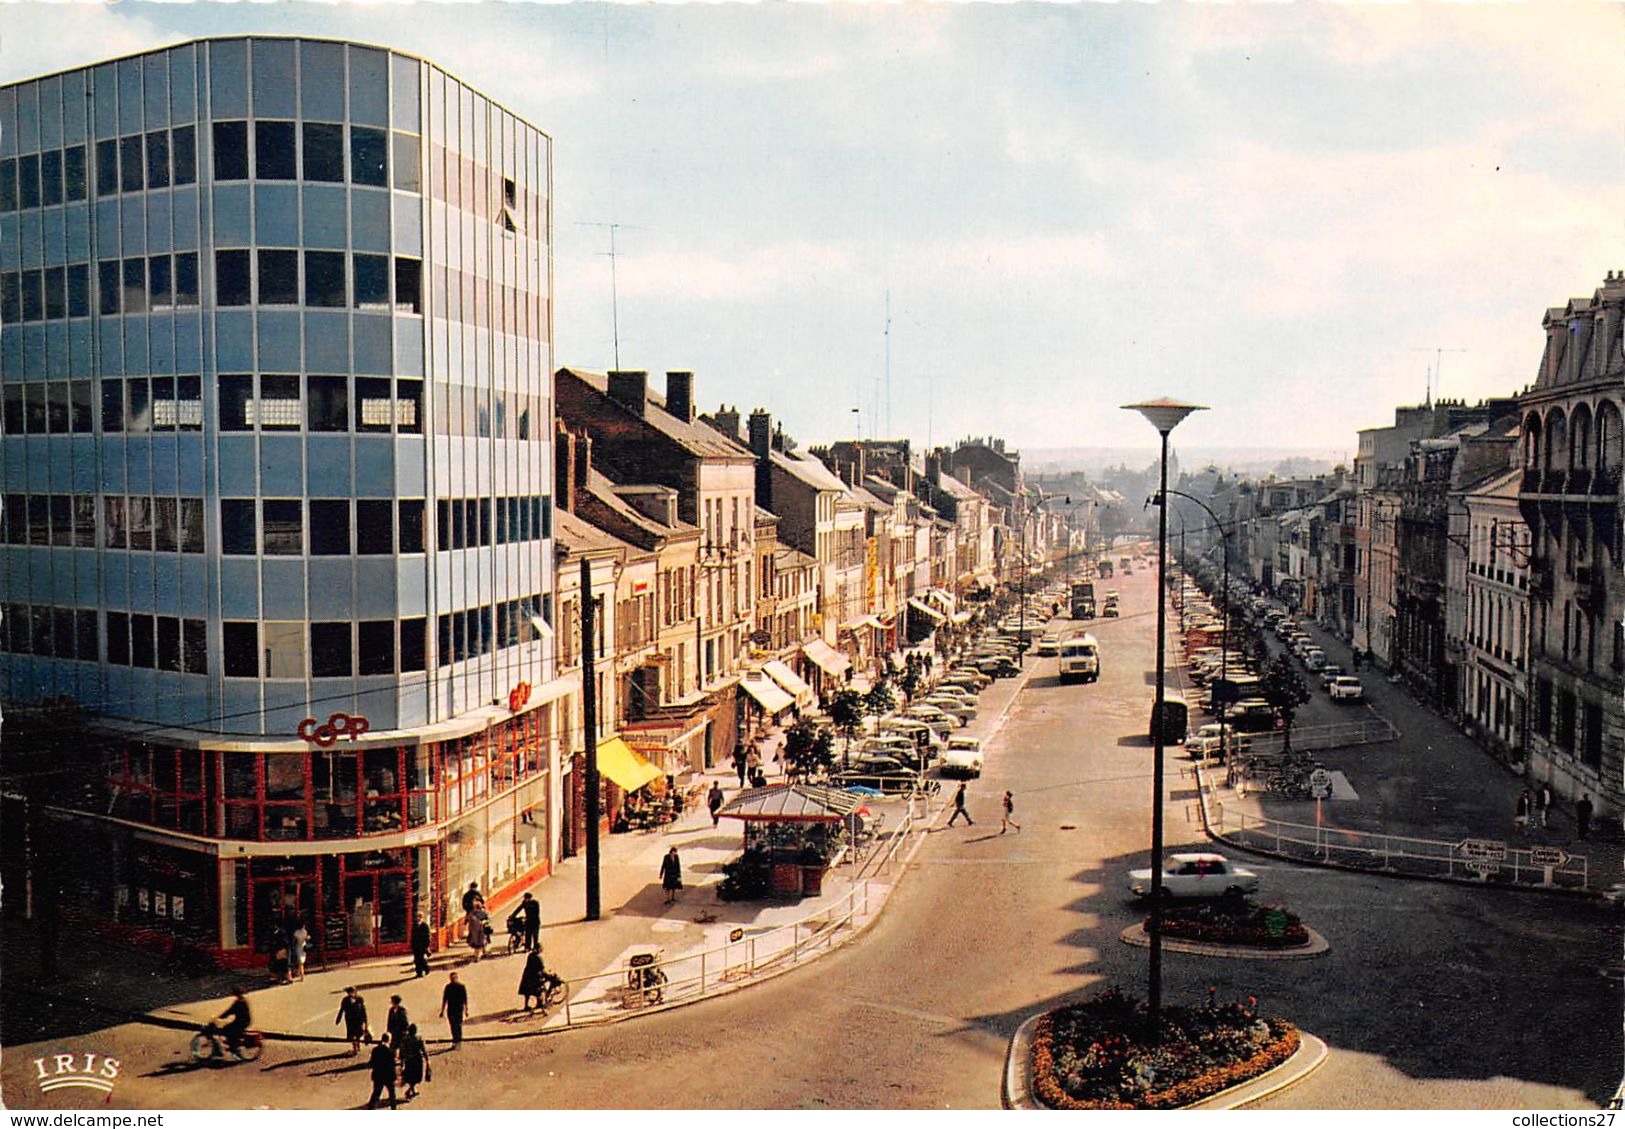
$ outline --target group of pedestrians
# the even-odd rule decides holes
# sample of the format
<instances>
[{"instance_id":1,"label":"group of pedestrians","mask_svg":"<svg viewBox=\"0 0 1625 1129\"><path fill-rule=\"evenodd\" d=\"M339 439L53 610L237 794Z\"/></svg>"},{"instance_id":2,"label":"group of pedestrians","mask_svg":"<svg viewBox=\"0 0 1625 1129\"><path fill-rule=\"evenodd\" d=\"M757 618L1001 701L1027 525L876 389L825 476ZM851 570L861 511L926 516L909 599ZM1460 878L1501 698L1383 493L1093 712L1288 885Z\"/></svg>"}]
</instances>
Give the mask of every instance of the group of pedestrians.
<instances>
[{"instance_id":1,"label":"group of pedestrians","mask_svg":"<svg viewBox=\"0 0 1625 1129\"><path fill-rule=\"evenodd\" d=\"M1516 802L1514 817L1514 829L1520 835L1526 834L1536 823L1542 830L1549 826L1550 814L1555 802L1555 798L1549 782L1543 782L1535 789L1523 788ZM1582 793L1575 805L1576 838L1584 841L1589 833L1594 807L1588 793Z\"/></svg>"},{"instance_id":2,"label":"group of pedestrians","mask_svg":"<svg viewBox=\"0 0 1625 1129\"><path fill-rule=\"evenodd\" d=\"M310 938L309 932L301 916L297 914L290 914L285 920L273 926L268 946L270 979L275 983L286 985L305 978L305 968Z\"/></svg>"},{"instance_id":3,"label":"group of pedestrians","mask_svg":"<svg viewBox=\"0 0 1625 1129\"><path fill-rule=\"evenodd\" d=\"M952 801L953 809L946 826L952 826L963 816L968 826L974 826L974 820L970 815L966 806L967 784L961 780L956 790ZM1012 827L1019 833L1022 827L1014 818L1014 801L1012 792L1005 789L1001 802L1001 822L1000 835L1005 834Z\"/></svg>"}]
</instances>

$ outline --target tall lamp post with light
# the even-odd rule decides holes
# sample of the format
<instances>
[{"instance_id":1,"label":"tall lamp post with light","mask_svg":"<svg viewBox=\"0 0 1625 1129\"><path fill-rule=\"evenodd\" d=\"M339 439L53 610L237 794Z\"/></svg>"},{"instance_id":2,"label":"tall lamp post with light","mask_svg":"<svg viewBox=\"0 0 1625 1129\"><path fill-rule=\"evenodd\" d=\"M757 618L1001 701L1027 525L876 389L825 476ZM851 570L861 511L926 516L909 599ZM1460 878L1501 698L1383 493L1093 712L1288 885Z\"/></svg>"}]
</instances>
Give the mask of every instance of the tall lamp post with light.
<instances>
[{"instance_id":1,"label":"tall lamp post with light","mask_svg":"<svg viewBox=\"0 0 1625 1129\"><path fill-rule=\"evenodd\" d=\"M1153 718L1153 788L1151 866L1151 915L1147 930L1149 943L1148 1008L1149 1030L1153 1041L1159 1032L1162 989L1162 938L1163 892L1162 885L1164 818L1164 707L1165 697L1167 546L1168 533L1166 500L1169 436L1172 430L1190 414L1206 407L1164 398L1125 406L1124 410L1138 410L1160 434L1160 474L1158 498L1159 508L1155 691Z\"/></svg>"}]
</instances>

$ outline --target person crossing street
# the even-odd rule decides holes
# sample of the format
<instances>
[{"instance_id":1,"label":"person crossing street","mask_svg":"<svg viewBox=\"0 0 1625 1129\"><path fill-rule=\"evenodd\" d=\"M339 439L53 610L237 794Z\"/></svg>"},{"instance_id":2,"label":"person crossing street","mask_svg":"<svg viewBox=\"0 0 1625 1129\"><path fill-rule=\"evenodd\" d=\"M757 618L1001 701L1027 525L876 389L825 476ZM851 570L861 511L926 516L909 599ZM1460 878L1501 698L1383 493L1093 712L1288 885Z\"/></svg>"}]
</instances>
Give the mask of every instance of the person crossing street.
<instances>
[{"instance_id":1,"label":"person crossing street","mask_svg":"<svg viewBox=\"0 0 1625 1129\"><path fill-rule=\"evenodd\" d=\"M1021 832L1021 826L1013 818L1013 793L1007 789L1003 794L1001 825L1000 834L1005 834L1009 827L1014 827L1017 832Z\"/></svg>"},{"instance_id":2,"label":"person crossing street","mask_svg":"<svg viewBox=\"0 0 1625 1129\"><path fill-rule=\"evenodd\" d=\"M974 826L974 822L965 806L967 784L962 780L956 790L953 801L953 811L946 825L952 827L959 817L963 816L969 826Z\"/></svg>"}]
</instances>

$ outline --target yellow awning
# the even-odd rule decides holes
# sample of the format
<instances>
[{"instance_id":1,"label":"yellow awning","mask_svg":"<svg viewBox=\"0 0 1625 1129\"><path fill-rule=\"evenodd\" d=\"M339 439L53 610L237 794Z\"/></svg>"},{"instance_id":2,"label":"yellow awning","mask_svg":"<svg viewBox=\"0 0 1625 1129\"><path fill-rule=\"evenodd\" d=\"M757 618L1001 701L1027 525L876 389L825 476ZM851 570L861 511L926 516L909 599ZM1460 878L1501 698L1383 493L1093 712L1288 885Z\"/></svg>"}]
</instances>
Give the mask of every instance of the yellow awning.
<instances>
[{"instance_id":1,"label":"yellow awning","mask_svg":"<svg viewBox=\"0 0 1625 1129\"><path fill-rule=\"evenodd\" d=\"M596 752L599 773L608 777L626 792L633 792L663 775L660 769L637 752L619 737L601 741Z\"/></svg>"}]
</instances>

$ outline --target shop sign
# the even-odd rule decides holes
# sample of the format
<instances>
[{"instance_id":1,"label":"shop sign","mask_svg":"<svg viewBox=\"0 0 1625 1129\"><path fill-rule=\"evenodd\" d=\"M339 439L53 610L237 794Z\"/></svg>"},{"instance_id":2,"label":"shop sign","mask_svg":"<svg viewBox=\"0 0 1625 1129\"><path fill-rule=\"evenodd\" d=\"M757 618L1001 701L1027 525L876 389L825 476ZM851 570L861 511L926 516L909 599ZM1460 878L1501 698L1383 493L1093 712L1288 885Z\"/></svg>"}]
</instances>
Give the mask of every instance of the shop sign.
<instances>
[{"instance_id":1,"label":"shop sign","mask_svg":"<svg viewBox=\"0 0 1625 1129\"><path fill-rule=\"evenodd\" d=\"M524 708L531 696L531 684L527 681L520 681L512 689L508 697L508 707L510 711L515 713Z\"/></svg>"},{"instance_id":2,"label":"shop sign","mask_svg":"<svg viewBox=\"0 0 1625 1129\"><path fill-rule=\"evenodd\" d=\"M84 1088L104 1093L109 1101L121 1068L121 1061L102 1053L57 1053L32 1060L36 1069L35 1084L43 1094L66 1088Z\"/></svg>"},{"instance_id":3,"label":"shop sign","mask_svg":"<svg viewBox=\"0 0 1625 1129\"><path fill-rule=\"evenodd\" d=\"M365 735L370 729L370 721L364 716L353 716L339 711L330 715L325 723L319 723L315 717L307 717L297 726L296 733L302 740L322 748L330 747L343 735L353 741Z\"/></svg>"}]
</instances>

